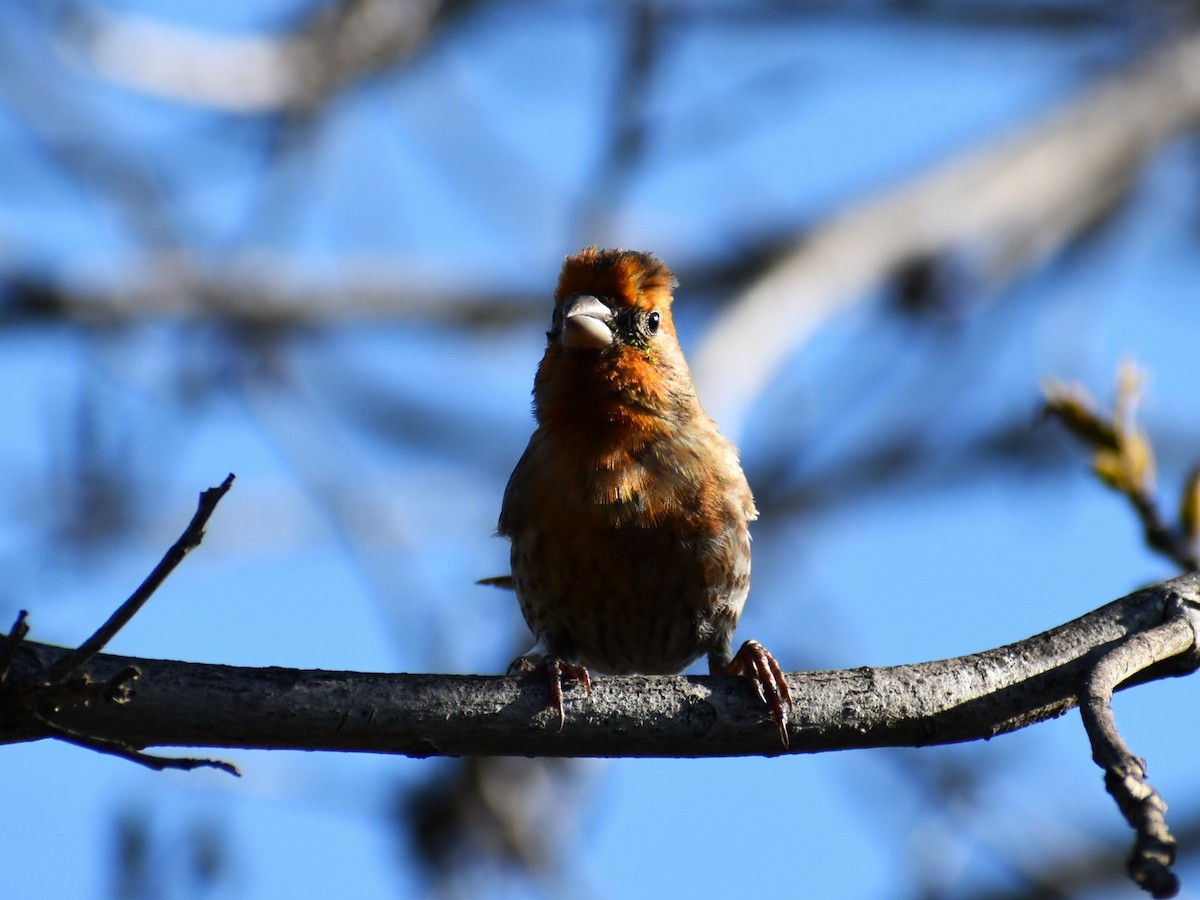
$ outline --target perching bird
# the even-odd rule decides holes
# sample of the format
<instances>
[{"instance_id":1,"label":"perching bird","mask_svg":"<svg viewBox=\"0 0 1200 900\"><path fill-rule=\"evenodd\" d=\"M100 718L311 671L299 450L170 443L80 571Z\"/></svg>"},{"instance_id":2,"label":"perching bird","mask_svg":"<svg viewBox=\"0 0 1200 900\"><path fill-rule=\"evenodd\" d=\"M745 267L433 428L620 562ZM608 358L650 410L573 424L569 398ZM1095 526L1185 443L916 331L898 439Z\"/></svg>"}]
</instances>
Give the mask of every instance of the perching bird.
<instances>
[{"instance_id":1,"label":"perching bird","mask_svg":"<svg viewBox=\"0 0 1200 900\"><path fill-rule=\"evenodd\" d=\"M675 276L650 253L590 248L566 259L558 283L550 332L532 390L537 426L505 489L498 533L511 539L512 586L538 646L513 666L546 665L553 704L563 722L562 677L574 677L591 692L589 672L662 674L679 672L704 653L711 673L746 674L771 710L785 746L789 691L779 666L762 645L748 640L734 657L731 643L750 586L750 522L758 516L736 452L702 408L673 327L671 307Z\"/></svg>"}]
</instances>

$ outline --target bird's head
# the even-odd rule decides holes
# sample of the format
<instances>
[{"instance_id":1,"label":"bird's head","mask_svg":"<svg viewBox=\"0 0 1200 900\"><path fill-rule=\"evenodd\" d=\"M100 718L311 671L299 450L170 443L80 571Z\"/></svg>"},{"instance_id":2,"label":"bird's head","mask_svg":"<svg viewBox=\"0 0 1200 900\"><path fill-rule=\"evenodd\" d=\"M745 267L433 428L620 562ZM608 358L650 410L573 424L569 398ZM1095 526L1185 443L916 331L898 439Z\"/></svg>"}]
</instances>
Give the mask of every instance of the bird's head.
<instances>
[{"instance_id":1,"label":"bird's head","mask_svg":"<svg viewBox=\"0 0 1200 900\"><path fill-rule=\"evenodd\" d=\"M676 280L670 270L652 255L638 251L605 250L589 247L578 254L566 258L558 282L549 340L553 345L556 341L563 351L614 355L628 349L643 357L653 355L658 344L675 341L670 309Z\"/></svg>"},{"instance_id":2,"label":"bird's head","mask_svg":"<svg viewBox=\"0 0 1200 900\"><path fill-rule=\"evenodd\" d=\"M540 422L562 418L563 424L607 421L645 424L645 419L690 409L696 402L691 377L677 340L671 314L672 290L677 282L668 267L647 252L588 248L565 259L555 294L555 304L545 352L534 384L535 408Z\"/></svg>"}]
</instances>

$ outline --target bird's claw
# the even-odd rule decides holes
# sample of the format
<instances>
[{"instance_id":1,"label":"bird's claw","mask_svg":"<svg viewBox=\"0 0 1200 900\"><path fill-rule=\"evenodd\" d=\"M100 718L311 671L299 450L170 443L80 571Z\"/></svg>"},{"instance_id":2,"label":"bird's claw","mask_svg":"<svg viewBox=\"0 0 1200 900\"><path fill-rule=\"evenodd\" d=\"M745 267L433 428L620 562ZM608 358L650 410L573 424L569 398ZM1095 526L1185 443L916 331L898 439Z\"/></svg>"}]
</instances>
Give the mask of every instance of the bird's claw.
<instances>
[{"instance_id":1,"label":"bird's claw","mask_svg":"<svg viewBox=\"0 0 1200 900\"><path fill-rule=\"evenodd\" d=\"M559 732L563 729L565 722L564 695L562 682L564 678L570 678L581 683L590 697L593 691L590 674L585 666L568 662L559 657L520 656L508 666L508 674L532 672L543 665L547 675L550 694L550 706L559 716Z\"/></svg>"},{"instance_id":2,"label":"bird's claw","mask_svg":"<svg viewBox=\"0 0 1200 900\"><path fill-rule=\"evenodd\" d=\"M760 701L769 708L784 747L790 747L788 734L789 710L795 708L783 671L771 653L757 641L747 639L727 667L727 674L743 676L749 679Z\"/></svg>"},{"instance_id":3,"label":"bird's claw","mask_svg":"<svg viewBox=\"0 0 1200 900\"><path fill-rule=\"evenodd\" d=\"M573 679L581 683L590 697L592 693L592 685L589 672L586 667L568 662L558 657L551 657L546 660L546 664L551 696L551 706L557 711L559 718L559 732L563 729L565 722L564 700L562 682L564 677Z\"/></svg>"}]
</instances>

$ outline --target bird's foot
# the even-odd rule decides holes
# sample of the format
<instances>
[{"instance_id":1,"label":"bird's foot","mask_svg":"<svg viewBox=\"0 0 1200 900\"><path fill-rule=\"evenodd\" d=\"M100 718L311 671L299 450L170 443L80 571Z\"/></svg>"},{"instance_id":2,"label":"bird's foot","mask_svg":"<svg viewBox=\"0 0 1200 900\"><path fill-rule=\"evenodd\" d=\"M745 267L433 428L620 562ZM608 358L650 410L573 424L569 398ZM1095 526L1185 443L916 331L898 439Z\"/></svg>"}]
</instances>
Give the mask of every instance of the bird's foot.
<instances>
[{"instance_id":1,"label":"bird's foot","mask_svg":"<svg viewBox=\"0 0 1200 900\"><path fill-rule=\"evenodd\" d=\"M549 706L557 712L559 719L559 732L563 729L565 722L564 695L562 682L564 677L580 682L589 696L593 693L590 675L586 667L582 665L574 664L555 656L542 657L535 655L517 657L508 667L508 674L533 672L540 667L544 667L547 675L551 701Z\"/></svg>"},{"instance_id":2,"label":"bird's foot","mask_svg":"<svg viewBox=\"0 0 1200 900\"><path fill-rule=\"evenodd\" d=\"M783 671L771 653L757 641L747 639L725 670L727 674L743 676L749 679L760 701L769 708L784 747L790 747L788 734L789 710L795 708Z\"/></svg>"}]
</instances>

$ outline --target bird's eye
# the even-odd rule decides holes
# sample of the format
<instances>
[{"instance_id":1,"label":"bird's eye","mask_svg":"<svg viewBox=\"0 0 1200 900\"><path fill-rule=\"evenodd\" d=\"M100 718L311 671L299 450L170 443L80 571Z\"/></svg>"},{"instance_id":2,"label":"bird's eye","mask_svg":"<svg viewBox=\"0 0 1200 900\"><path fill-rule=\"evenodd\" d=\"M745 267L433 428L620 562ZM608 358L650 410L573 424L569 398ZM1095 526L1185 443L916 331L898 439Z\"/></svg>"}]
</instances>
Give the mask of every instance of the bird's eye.
<instances>
[{"instance_id":1,"label":"bird's eye","mask_svg":"<svg viewBox=\"0 0 1200 900\"><path fill-rule=\"evenodd\" d=\"M653 311L647 316L646 323L646 328L649 334L656 334L659 329L661 320L661 314L657 311Z\"/></svg>"}]
</instances>

